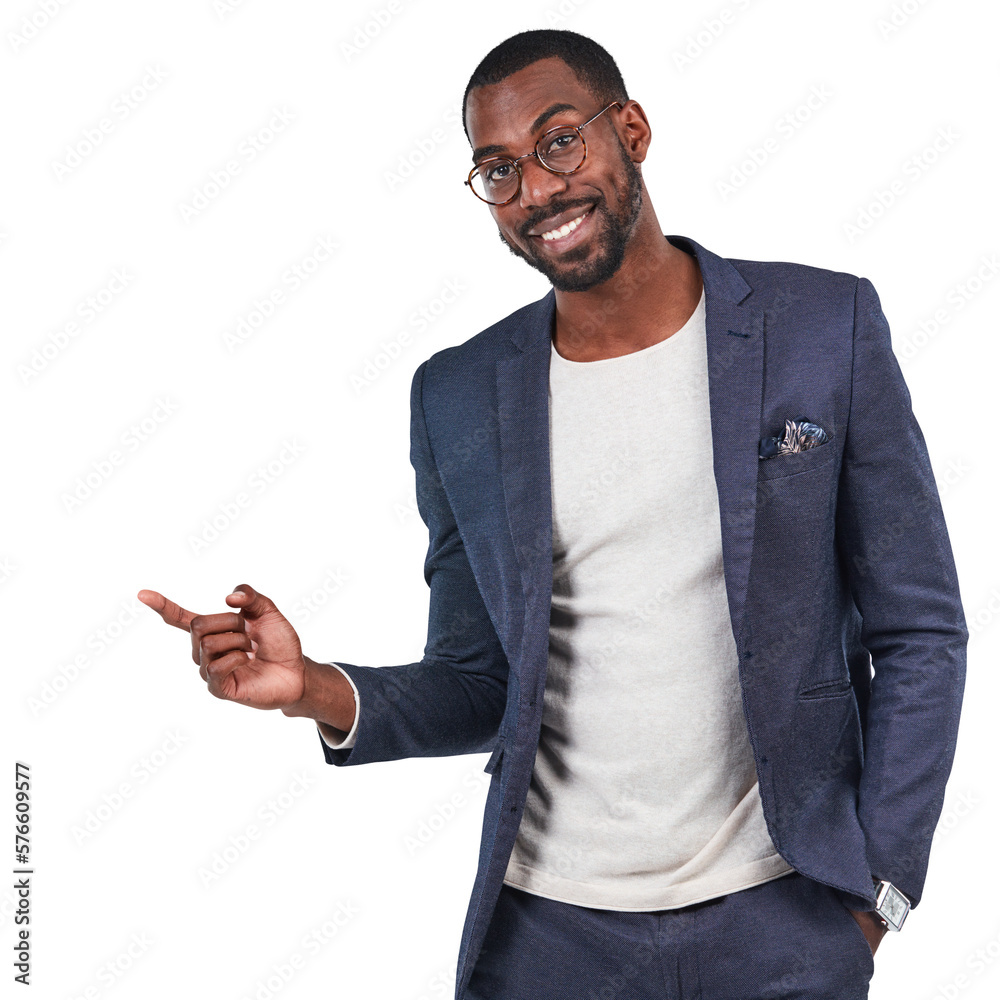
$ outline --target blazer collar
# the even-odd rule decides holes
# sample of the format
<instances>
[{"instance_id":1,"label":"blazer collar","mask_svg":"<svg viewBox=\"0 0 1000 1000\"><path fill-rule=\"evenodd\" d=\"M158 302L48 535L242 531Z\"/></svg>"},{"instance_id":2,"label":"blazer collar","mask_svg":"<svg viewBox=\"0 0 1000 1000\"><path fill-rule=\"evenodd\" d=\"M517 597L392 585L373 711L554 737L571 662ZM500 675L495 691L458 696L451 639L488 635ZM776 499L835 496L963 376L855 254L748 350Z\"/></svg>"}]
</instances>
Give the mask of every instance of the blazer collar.
<instances>
[{"instance_id":1,"label":"blazer collar","mask_svg":"<svg viewBox=\"0 0 1000 1000\"><path fill-rule=\"evenodd\" d=\"M707 250L691 238L677 235L669 235L665 238L673 245L695 257L702 275L706 290L706 307L710 299L739 304L752 290L737 269L727 260ZM540 339L551 338L552 327L555 311L555 292L552 288L546 295L533 304L533 314L525 324L516 326L511 335L512 342L521 350L530 350Z\"/></svg>"}]
</instances>

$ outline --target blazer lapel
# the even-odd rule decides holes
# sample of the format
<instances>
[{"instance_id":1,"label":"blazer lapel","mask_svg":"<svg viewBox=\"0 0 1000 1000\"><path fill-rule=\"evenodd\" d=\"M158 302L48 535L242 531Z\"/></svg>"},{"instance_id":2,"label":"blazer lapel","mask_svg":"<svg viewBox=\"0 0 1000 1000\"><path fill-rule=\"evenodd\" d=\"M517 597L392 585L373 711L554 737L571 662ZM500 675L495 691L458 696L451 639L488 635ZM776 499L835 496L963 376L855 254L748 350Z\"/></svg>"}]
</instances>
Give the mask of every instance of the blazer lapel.
<instances>
[{"instance_id":1,"label":"blazer lapel","mask_svg":"<svg viewBox=\"0 0 1000 1000\"><path fill-rule=\"evenodd\" d=\"M705 286L710 416L713 445L713 461L719 504L725 582L734 638L739 643L745 604L755 521L764 355L764 317L762 308L752 298L753 291L733 265L689 239L677 236L667 237L673 244L696 254Z\"/></svg>"},{"instance_id":2,"label":"blazer lapel","mask_svg":"<svg viewBox=\"0 0 1000 1000\"><path fill-rule=\"evenodd\" d=\"M522 685L530 684L534 690L529 702L540 704L545 681L552 582L552 519L548 397L551 335L555 313L555 291L551 291L532 308L528 321L511 334L517 352L497 361L497 387L502 485L509 524L526 604L525 624L521 647L522 663L541 666L537 672L529 666L521 677Z\"/></svg>"},{"instance_id":3,"label":"blazer lapel","mask_svg":"<svg viewBox=\"0 0 1000 1000\"><path fill-rule=\"evenodd\" d=\"M672 244L696 257L705 285L709 392L714 470L719 501L724 570L733 634L738 642L745 602L755 516L759 431L763 368L763 310L746 302L753 291L733 265L684 236L666 236ZM548 399L551 338L555 309L554 290L535 303L510 337L516 351L497 361L497 386L501 447L501 475L507 513L526 604L525 629L522 646L524 696L540 706L546 673L552 574L552 525Z\"/></svg>"}]
</instances>

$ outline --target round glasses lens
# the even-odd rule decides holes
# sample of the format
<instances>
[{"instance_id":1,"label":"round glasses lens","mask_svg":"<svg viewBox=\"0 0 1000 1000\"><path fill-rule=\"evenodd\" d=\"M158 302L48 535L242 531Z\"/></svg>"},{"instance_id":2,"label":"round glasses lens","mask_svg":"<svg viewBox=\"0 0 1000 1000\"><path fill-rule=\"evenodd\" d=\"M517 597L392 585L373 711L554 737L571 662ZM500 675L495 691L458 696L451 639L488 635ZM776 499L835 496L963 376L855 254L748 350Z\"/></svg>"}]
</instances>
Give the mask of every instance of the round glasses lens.
<instances>
[{"instance_id":1,"label":"round glasses lens","mask_svg":"<svg viewBox=\"0 0 1000 1000\"><path fill-rule=\"evenodd\" d=\"M493 204L502 203L513 197L518 187L518 176L515 164L509 159L495 158L482 162L472 174L471 183L474 191L481 198Z\"/></svg>"},{"instance_id":2,"label":"round glasses lens","mask_svg":"<svg viewBox=\"0 0 1000 1000\"><path fill-rule=\"evenodd\" d=\"M584 159L585 147L579 132L575 128L567 128L555 129L541 138L537 151L539 157L545 165L553 171L566 172L574 170L580 166Z\"/></svg>"}]
</instances>

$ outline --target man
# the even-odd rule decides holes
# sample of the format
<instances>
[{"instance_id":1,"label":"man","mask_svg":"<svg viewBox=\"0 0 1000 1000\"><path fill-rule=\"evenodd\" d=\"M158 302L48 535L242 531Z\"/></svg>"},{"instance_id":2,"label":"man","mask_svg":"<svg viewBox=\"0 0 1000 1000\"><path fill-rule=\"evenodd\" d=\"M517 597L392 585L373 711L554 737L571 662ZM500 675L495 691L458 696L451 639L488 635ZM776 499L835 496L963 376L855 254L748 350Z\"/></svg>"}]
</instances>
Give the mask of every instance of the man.
<instances>
[{"instance_id":1,"label":"man","mask_svg":"<svg viewBox=\"0 0 1000 1000\"><path fill-rule=\"evenodd\" d=\"M226 600L237 612L196 617L152 591L139 593L166 621L189 631L202 678L215 696L316 720L326 761L336 765L492 750L480 860L458 958L457 1000L592 997L665 998L866 997L879 941L921 898L930 846L955 748L968 636L947 532L927 453L874 288L865 278L801 265L722 259L687 237L664 236L640 173L652 132L608 53L590 39L562 30L514 35L488 54L470 79L464 108L474 164L466 183L488 209L508 249L547 276L554 290L465 342L421 363L411 389L411 450L420 512L431 534L424 572L431 591L427 644L420 662L379 668L311 661L274 603L244 584Z\"/></svg>"}]
</instances>

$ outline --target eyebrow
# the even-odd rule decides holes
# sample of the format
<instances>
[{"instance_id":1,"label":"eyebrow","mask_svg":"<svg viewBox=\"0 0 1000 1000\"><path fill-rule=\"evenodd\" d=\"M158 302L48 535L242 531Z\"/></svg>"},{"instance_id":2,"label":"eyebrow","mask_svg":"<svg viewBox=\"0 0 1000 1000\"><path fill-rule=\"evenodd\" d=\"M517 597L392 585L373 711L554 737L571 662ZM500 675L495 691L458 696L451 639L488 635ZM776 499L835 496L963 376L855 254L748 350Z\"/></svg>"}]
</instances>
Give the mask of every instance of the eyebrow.
<instances>
[{"instance_id":1,"label":"eyebrow","mask_svg":"<svg viewBox=\"0 0 1000 1000\"><path fill-rule=\"evenodd\" d=\"M565 111L574 111L578 110L574 105L564 102L559 102L551 105L542 112L532 123L529 129L531 133L536 132L555 115ZM505 145L491 144L478 147L474 150L472 156L473 162L477 162L484 157L498 155L504 153L506 149Z\"/></svg>"}]
</instances>

